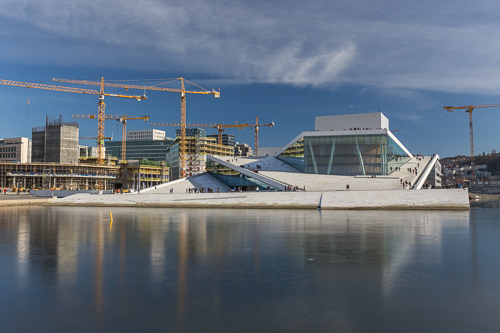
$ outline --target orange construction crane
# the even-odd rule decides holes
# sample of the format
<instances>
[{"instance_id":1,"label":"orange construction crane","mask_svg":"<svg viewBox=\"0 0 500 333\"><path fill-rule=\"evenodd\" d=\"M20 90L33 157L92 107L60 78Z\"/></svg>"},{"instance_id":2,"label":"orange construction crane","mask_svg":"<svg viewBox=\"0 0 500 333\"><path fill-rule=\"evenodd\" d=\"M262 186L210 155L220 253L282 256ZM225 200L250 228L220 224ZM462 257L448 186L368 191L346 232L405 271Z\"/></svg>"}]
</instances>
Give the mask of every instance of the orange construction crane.
<instances>
[{"instance_id":1,"label":"orange construction crane","mask_svg":"<svg viewBox=\"0 0 500 333\"><path fill-rule=\"evenodd\" d=\"M214 90L216 89L208 90L197 85L181 77L181 78L172 79L168 82L180 81L181 85L181 88L168 88L160 86L151 86L129 85L107 82L103 83L104 86L112 87L116 87L128 89L134 89L158 91L164 91L180 93L181 103L181 126L180 151L179 155L180 155L181 178L185 178L186 160L187 149L186 146L186 94L193 94L214 95L215 98L220 98L220 91ZM94 85L98 85L99 83L95 81L81 80L72 80L53 78L53 81L62 82L83 84ZM186 90L185 87L184 80L200 89L201 90Z\"/></svg>"},{"instance_id":2,"label":"orange construction crane","mask_svg":"<svg viewBox=\"0 0 500 333\"><path fill-rule=\"evenodd\" d=\"M186 127L207 127L214 128L218 130L218 143L222 145L222 134L225 128L236 128L241 129L249 127L254 129L255 133L255 155L257 155L258 149L258 143L259 137L258 135L260 126L265 126L270 127L274 126L274 122L267 124L258 124L258 117L256 117L256 123L254 124L243 123L237 124L212 124L194 123L186 124ZM161 126L180 127L181 124L177 123L154 123L150 126Z\"/></svg>"},{"instance_id":3,"label":"orange construction crane","mask_svg":"<svg viewBox=\"0 0 500 333\"><path fill-rule=\"evenodd\" d=\"M271 123L265 124L258 124L258 118L256 115L256 121L255 125L251 125L252 128L253 126L255 133L255 156L258 156L259 136L259 127L261 126L265 126L270 127L274 126L274 122L272 121Z\"/></svg>"},{"instance_id":4,"label":"orange construction crane","mask_svg":"<svg viewBox=\"0 0 500 333\"><path fill-rule=\"evenodd\" d=\"M126 160L126 128L127 120L142 120L145 122L151 118L149 116L137 117L131 117L127 115L105 115L105 119L111 119L116 120L122 124L122 141L121 160L124 161ZM77 114L72 116L72 118L94 119L98 119L96 115ZM108 137L103 139L109 139Z\"/></svg>"},{"instance_id":5,"label":"orange construction crane","mask_svg":"<svg viewBox=\"0 0 500 333\"><path fill-rule=\"evenodd\" d=\"M465 112L469 114L469 121L470 141L470 145L471 167L471 179L475 181L475 173L474 156L474 152L473 129L473 124L472 111L476 108L483 108L500 107L500 104L495 103L495 104L468 105L458 107L448 106L442 107L449 112L453 112L453 110L460 109L465 109Z\"/></svg>"},{"instance_id":6,"label":"orange construction crane","mask_svg":"<svg viewBox=\"0 0 500 333\"><path fill-rule=\"evenodd\" d=\"M104 78L101 78L99 85L100 85L100 90L85 89L61 86L50 85L37 83L22 82L9 80L4 80L0 79L0 84L5 85L24 87L31 89L31 88L49 90L69 92L96 95L99 97L98 108L98 133L97 137L98 159L98 164L101 164L104 156L103 152L104 132L104 127L105 107L104 98L105 96L114 97L130 98L139 101L148 98L145 96L135 96L115 94L105 93L104 90Z\"/></svg>"}]
</instances>

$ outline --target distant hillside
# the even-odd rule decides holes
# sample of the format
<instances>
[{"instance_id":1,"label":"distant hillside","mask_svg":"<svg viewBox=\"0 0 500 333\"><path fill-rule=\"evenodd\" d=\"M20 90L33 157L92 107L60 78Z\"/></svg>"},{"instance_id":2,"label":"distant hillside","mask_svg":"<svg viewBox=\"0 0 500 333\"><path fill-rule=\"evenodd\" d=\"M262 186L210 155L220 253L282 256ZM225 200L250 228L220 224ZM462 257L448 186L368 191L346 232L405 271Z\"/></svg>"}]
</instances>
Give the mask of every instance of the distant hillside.
<instances>
[{"instance_id":1,"label":"distant hillside","mask_svg":"<svg viewBox=\"0 0 500 333\"><path fill-rule=\"evenodd\" d=\"M475 160L474 162L476 166L481 165L487 165L487 170L493 174L500 174L500 154L495 154L493 155L489 155L481 156L475 156ZM459 155L454 157L448 157L440 159L441 166L446 166L450 164L457 165L460 167L466 165L470 165L470 157L468 156Z\"/></svg>"}]
</instances>

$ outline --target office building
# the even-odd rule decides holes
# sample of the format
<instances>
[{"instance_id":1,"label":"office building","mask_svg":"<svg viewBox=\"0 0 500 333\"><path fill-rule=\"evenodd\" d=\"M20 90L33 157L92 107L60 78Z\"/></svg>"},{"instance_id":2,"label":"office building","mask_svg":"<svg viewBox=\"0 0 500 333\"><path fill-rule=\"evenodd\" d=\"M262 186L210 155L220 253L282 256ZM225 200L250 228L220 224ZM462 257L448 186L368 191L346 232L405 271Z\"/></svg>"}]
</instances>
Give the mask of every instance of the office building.
<instances>
[{"instance_id":1,"label":"office building","mask_svg":"<svg viewBox=\"0 0 500 333\"><path fill-rule=\"evenodd\" d=\"M149 130L141 130L127 131L126 141L161 141L165 139L165 131L160 130L156 129L151 129Z\"/></svg>"},{"instance_id":2,"label":"office building","mask_svg":"<svg viewBox=\"0 0 500 333\"><path fill-rule=\"evenodd\" d=\"M155 161L166 161L166 155L170 146L173 142L173 139L166 137L162 140L148 140L126 141L126 160L139 160L143 159ZM107 157L113 156L119 159L121 158L122 141L105 141L106 153Z\"/></svg>"},{"instance_id":3,"label":"office building","mask_svg":"<svg viewBox=\"0 0 500 333\"><path fill-rule=\"evenodd\" d=\"M227 146L234 147L236 146L235 136L231 134L223 133L222 136L222 141L220 144ZM218 134L210 134L212 135L207 135L207 137L209 137L216 138L218 141Z\"/></svg>"},{"instance_id":4,"label":"office building","mask_svg":"<svg viewBox=\"0 0 500 333\"><path fill-rule=\"evenodd\" d=\"M0 139L0 162L8 162L31 163L31 140L25 137L17 137L15 138L10 138Z\"/></svg>"},{"instance_id":5,"label":"office building","mask_svg":"<svg viewBox=\"0 0 500 333\"><path fill-rule=\"evenodd\" d=\"M207 134L206 129L202 128L186 128L186 137L207 137ZM176 129L175 132L176 137L180 137L180 129Z\"/></svg>"}]
</instances>

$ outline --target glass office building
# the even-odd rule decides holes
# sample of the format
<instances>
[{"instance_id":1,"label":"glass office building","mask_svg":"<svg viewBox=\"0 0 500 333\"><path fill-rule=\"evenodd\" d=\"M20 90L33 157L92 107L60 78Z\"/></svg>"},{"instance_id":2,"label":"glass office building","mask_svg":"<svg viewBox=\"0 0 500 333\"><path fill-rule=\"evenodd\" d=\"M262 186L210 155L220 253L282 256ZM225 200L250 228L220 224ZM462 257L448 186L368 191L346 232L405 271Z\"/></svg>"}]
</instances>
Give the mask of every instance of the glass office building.
<instances>
[{"instance_id":1,"label":"glass office building","mask_svg":"<svg viewBox=\"0 0 500 333\"><path fill-rule=\"evenodd\" d=\"M171 146L174 140L167 138L163 140L135 141L126 141L126 160L139 160L144 159L156 161L166 161L166 155L170 146ZM106 155L121 158L122 141L105 141Z\"/></svg>"},{"instance_id":2,"label":"glass office building","mask_svg":"<svg viewBox=\"0 0 500 333\"><path fill-rule=\"evenodd\" d=\"M364 175L389 175L402 165L411 159L411 155L405 147L386 129L379 130L353 131L325 131L303 132L301 136L282 150L276 157L299 170L305 173L312 174L341 175L347 176Z\"/></svg>"}]
</instances>

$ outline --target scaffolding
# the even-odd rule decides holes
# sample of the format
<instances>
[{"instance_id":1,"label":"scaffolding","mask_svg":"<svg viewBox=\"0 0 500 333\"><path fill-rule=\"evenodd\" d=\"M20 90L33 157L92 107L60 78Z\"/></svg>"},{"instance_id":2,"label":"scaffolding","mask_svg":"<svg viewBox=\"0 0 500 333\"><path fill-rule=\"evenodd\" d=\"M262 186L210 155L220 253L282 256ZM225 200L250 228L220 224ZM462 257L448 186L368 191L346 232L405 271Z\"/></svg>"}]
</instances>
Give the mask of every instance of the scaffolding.
<instances>
[{"instance_id":1,"label":"scaffolding","mask_svg":"<svg viewBox=\"0 0 500 333\"><path fill-rule=\"evenodd\" d=\"M104 190L114 189L118 166L103 166L88 164L66 164L44 163L0 163L0 188L5 189L52 189L57 190L61 189L68 190L84 190L99 189L99 184L101 181Z\"/></svg>"},{"instance_id":2,"label":"scaffolding","mask_svg":"<svg viewBox=\"0 0 500 333\"><path fill-rule=\"evenodd\" d=\"M122 161L117 176L115 187L116 189L131 190L129 189L138 190L159 185L169 181L169 169L164 162L145 160L129 160L127 161Z\"/></svg>"},{"instance_id":3,"label":"scaffolding","mask_svg":"<svg viewBox=\"0 0 500 333\"><path fill-rule=\"evenodd\" d=\"M229 156L234 156L234 148L217 143L216 139L211 137L206 137L196 136L186 138L187 151L186 162L186 176L191 176L202 173L206 171L206 164L207 162L206 155Z\"/></svg>"}]
</instances>

